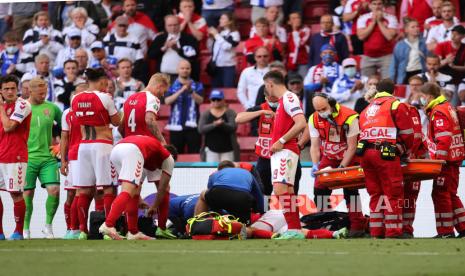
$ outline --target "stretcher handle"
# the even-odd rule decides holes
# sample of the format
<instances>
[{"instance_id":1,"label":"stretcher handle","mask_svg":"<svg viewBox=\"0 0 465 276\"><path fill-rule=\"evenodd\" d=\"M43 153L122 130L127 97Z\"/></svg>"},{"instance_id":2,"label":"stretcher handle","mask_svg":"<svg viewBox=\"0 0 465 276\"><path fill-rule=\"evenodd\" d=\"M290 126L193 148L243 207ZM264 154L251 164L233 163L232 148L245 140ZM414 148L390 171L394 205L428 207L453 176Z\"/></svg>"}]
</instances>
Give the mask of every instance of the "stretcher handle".
<instances>
[{"instance_id":1,"label":"stretcher handle","mask_svg":"<svg viewBox=\"0 0 465 276\"><path fill-rule=\"evenodd\" d=\"M352 167L339 168L324 170L320 170L315 172L314 174L316 175L320 175L326 173L337 172L344 171L357 170L361 168L360 166L350 166Z\"/></svg>"}]
</instances>

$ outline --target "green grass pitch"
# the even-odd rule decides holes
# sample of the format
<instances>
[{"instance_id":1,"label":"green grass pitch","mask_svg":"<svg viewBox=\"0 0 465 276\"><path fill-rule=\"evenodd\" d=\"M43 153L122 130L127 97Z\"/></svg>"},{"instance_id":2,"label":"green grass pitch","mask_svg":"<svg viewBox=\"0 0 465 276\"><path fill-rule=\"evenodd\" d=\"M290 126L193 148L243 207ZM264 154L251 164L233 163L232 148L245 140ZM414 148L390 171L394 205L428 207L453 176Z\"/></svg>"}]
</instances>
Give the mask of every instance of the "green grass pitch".
<instances>
[{"instance_id":1,"label":"green grass pitch","mask_svg":"<svg viewBox=\"0 0 465 276\"><path fill-rule=\"evenodd\" d=\"M158 240L152 241L89 241L37 240L13 242L7 241L0 242L0 275L16 276L25 275L29 276L36 275L77 275L81 276L94 275L123 275L127 276L140 275L148 276L155 275L239 275L282 275L286 276L301 275L465 275L465 239L434 240L430 239L398 240L364 240L328 240L278 241L269 240L221 241Z\"/></svg>"}]
</instances>

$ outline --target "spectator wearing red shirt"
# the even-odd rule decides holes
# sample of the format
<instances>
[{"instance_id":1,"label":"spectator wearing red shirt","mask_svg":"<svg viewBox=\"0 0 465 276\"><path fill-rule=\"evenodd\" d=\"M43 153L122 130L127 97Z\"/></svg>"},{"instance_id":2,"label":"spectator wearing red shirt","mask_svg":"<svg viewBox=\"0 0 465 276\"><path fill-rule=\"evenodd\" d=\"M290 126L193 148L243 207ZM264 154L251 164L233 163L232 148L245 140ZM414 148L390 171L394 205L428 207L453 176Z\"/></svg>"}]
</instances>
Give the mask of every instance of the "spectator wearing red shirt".
<instances>
[{"instance_id":1,"label":"spectator wearing red shirt","mask_svg":"<svg viewBox=\"0 0 465 276\"><path fill-rule=\"evenodd\" d=\"M357 21L360 16L364 14L369 12L369 0L348 0L344 7L342 19L351 29L350 38L353 50L353 55L359 55L363 54L363 43L357 36Z\"/></svg>"},{"instance_id":2,"label":"spectator wearing red shirt","mask_svg":"<svg viewBox=\"0 0 465 276\"><path fill-rule=\"evenodd\" d=\"M451 32L453 27L458 24L454 21L455 8L451 2L446 1L441 4L441 11L442 23L434 27L429 30L428 35L426 41L429 52L434 52L437 44L446 41L451 40Z\"/></svg>"},{"instance_id":3,"label":"spectator wearing red shirt","mask_svg":"<svg viewBox=\"0 0 465 276\"><path fill-rule=\"evenodd\" d=\"M408 17L413 18L417 20L420 26L420 30L423 31L425 20L433 16L433 13L431 5L432 0L402 0L400 12L400 18L404 18L408 16Z\"/></svg>"},{"instance_id":4,"label":"spectator wearing red shirt","mask_svg":"<svg viewBox=\"0 0 465 276\"><path fill-rule=\"evenodd\" d=\"M447 41L437 44L435 51L435 54L441 58L441 67L440 71L445 74L451 75L453 78L453 82L457 85L462 79L465 74L465 43L462 42L465 37L465 27L461 25L457 25L452 29L452 33L451 40Z\"/></svg>"},{"instance_id":5,"label":"spectator wearing red shirt","mask_svg":"<svg viewBox=\"0 0 465 276\"><path fill-rule=\"evenodd\" d=\"M247 60L250 64L255 64L255 61L253 55L256 49L262 46L266 47L272 55L271 60L282 60L282 54L283 50L282 45L276 37L275 35L270 34L270 26L268 20L265 18L258 18L255 23L256 34L245 42L245 53Z\"/></svg>"},{"instance_id":6,"label":"spectator wearing red shirt","mask_svg":"<svg viewBox=\"0 0 465 276\"><path fill-rule=\"evenodd\" d=\"M178 14L179 21L181 25L180 26L181 31L191 35L195 37L199 42L199 46L200 50L206 49L206 43L208 36L208 27L205 19L199 15L194 12L195 8L194 0L181 0L179 6L180 11Z\"/></svg>"},{"instance_id":7,"label":"spectator wearing red shirt","mask_svg":"<svg viewBox=\"0 0 465 276\"><path fill-rule=\"evenodd\" d=\"M306 26L302 24L302 18L299 12L294 12L289 15L288 25L290 25L292 31L288 33L288 39L287 37L288 45L287 44L289 53L287 61L287 68L292 72L297 73L304 78L308 70L308 65L309 49L308 42L310 38L311 30Z\"/></svg>"},{"instance_id":8,"label":"spectator wearing red shirt","mask_svg":"<svg viewBox=\"0 0 465 276\"><path fill-rule=\"evenodd\" d=\"M364 41L364 52L361 63L362 75L367 76L374 75L379 69L382 78L386 78L389 77L389 68L392 57L392 54L397 33L398 23L395 16L384 12L384 5L382 0L371 0L369 7L370 7L371 12L360 16L357 22L357 35L360 40Z\"/></svg>"},{"instance_id":9,"label":"spectator wearing red shirt","mask_svg":"<svg viewBox=\"0 0 465 276\"><path fill-rule=\"evenodd\" d=\"M288 42L287 41L287 36L286 29L280 26L279 23L279 18L281 10L280 7L276 6L270 6L266 8L265 15L264 17L268 20L269 24L269 29L271 34L276 36L283 45ZM254 37L254 36L256 32L256 28L252 26L250 33L250 38Z\"/></svg>"}]
</instances>

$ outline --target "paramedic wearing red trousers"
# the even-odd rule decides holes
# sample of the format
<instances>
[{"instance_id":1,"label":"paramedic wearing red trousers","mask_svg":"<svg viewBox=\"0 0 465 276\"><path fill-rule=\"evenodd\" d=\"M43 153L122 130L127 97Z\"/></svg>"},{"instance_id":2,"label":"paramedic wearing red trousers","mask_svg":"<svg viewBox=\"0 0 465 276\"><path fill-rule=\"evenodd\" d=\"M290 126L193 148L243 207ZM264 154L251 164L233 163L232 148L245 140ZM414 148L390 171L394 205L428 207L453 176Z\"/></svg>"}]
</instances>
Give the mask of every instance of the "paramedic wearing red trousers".
<instances>
[{"instance_id":1,"label":"paramedic wearing red trousers","mask_svg":"<svg viewBox=\"0 0 465 276\"><path fill-rule=\"evenodd\" d=\"M365 144L363 153L357 148L361 157L361 166L364 170L367 190L370 196L370 233L372 237L379 238L386 237L393 238L402 237L403 178L400 161L400 156L405 155L413 145L414 135L412 120L407 106L401 103L392 95L394 91L394 83L389 79L384 79L377 84L377 93L367 108L361 113L359 121L360 131L359 146ZM388 149L394 156L390 154L382 158L382 149Z\"/></svg>"},{"instance_id":2,"label":"paramedic wearing red trousers","mask_svg":"<svg viewBox=\"0 0 465 276\"><path fill-rule=\"evenodd\" d=\"M346 167L352 164L357 144L357 138L359 133L358 118L357 112L344 106L338 104L336 100L322 93L316 93L312 101L316 112L311 115L309 119L309 128L311 140L310 154L314 165L312 172L318 169L323 169L327 167L340 168ZM361 211L361 206L358 189L344 189L344 197L349 211L350 227L350 236L356 237L364 234L365 220ZM314 200L319 211L325 211L328 207L329 197L332 191L324 185L320 183L315 178L314 194L315 196Z\"/></svg>"},{"instance_id":3,"label":"paramedic wearing red trousers","mask_svg":"<svg viewBox=\"0 0 465 276\"><path fill-rule=\"evenodd\" d=\"M439 86L431 83L427 83L421 87L422 96L421 100L425 105L425 111L429 118L428 139L428 149L432 159L446 160L447 164L443 165L440 175L433 182L433 186L432 197L435 211L436 225L438 237L444 238L455 237L454 230L454 225L460 237L465 237L465 211L462 203L460 199L457 195L457 190L459 182L459 167L464 159L465 153L463 139L456 111L447 101L445 97L441 95Z\"/></svg>"},{"instance_id":4,"label":"paramedic wearing red trousers","mask_svg":"<svg viewBox=\"0 0 465 276\"><path fill-rule=\"evenodd\" d=\"M404 181L404 191L403 214L402 219L403 223L403 236L406 238L413 238L413 222L415 218L416 204L421 184L421 181ZM421 120L420 114L418 110L413 105L406 104L409 109L410 114L412 119L414 134L414 142L412 148L408 151L408 155L410 159L419 159L423 157L426 153L426 149L423 145L423 138Z\"/></svg>"}]
</instances>

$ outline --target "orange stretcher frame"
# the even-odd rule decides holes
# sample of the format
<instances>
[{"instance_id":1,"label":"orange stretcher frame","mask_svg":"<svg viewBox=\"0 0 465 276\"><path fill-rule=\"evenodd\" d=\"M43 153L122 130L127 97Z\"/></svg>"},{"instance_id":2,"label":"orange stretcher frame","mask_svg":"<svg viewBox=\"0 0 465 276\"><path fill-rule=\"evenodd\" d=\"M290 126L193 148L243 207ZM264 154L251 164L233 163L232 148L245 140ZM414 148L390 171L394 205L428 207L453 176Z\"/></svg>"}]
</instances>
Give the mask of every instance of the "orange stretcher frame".
<instances>
[{"instance_id":1,"label":"orange stretcher frame","mask_svg":"<svg viewBox=\"0 0 465 276\"><path fill-rule=\"evenodd\" d=\"M331 169L327 170L321 170L314 173L320 183L326 186L330 189L347 188L365 188L365 176L363 170L360 166L351 166L353 167ZM433 179L441 173L442 165L446 162L442 160L412 159L408 160L406 165L402 165L402 170L404 178L404 181L419 181Z\"/></svg>"}]
</instances>

